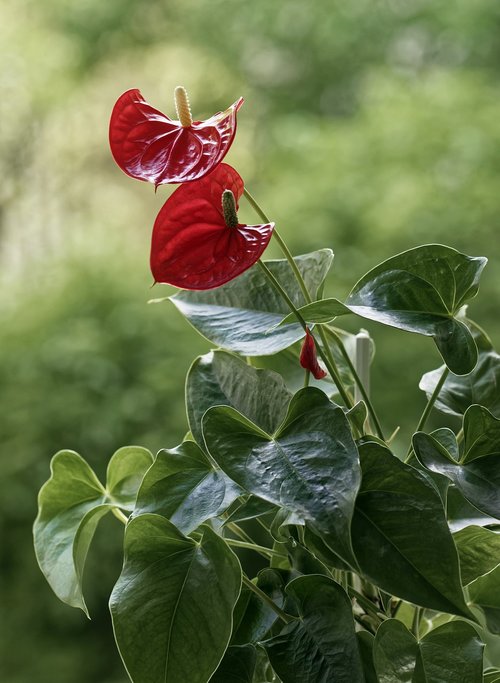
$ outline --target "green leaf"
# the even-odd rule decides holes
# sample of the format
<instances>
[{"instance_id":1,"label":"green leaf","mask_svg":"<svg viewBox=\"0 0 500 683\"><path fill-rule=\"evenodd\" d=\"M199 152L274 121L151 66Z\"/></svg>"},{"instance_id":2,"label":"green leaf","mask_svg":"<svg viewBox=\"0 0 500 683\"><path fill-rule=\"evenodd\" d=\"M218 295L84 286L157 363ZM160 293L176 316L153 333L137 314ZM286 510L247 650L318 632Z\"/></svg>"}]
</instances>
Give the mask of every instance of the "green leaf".
<instances>
[{"instance_id":1,"label":"green leaf","mask_svg":"<svg viewBox=\"0 0 500 683\"><path fill-rule=\"evenodd\" d=\"M234 614L233 636L230 643L234 645L254 644L263 639L278 619L276 613L251 590L243 584L242 590ZM283 606L284 599L283 595L284 587L284 582L278 571L270 568L265 568L258 573L254 583L280 607Z\"/></svg>"},{"instance_id":2,"label":"green leaf","mask_svg":"<svg viewBox=\"0 0 500 683\"><path fill-rule=\"evenodd\" d=\"M477 349L473 338L467 326L456 317L463 305L477 294L480 276L488 259L480 257L469 257L451 248L441 245L432 244L411 249L387 260L375 267L357 282L344 304L335 299L327 299L309 304L299 310L307 322L328 322L340 315L351 313L400 329L428 336L432 336L447 366L458 375L464 375L472 371L477 361ZM290 323L289 315L281 322Z\"/></svg>"},{"instance_id":3,"label":"green leaf","mask_svg":"<svg viewBox=\"0 0 500 683\"><path fill-rule=\"evenodd\" d=\"M345 591L331 579L324 576L313 575L299 577L290 582L286 587L286 591L298 611L300 619L285 626L280 634L264 642L271 663L283 683L351 683L364 681L363 669L354 626L351 603Z\"/></svg>"},{"instance_id":4,"label":"green leaf","mask_svg":"<svg viewBox=\"0 0 500 683\"><path fill-rule=\"evenodd\" d=\"M450 373L446 379L434 406L445 413L457 416L462 416L470 405L478 404L488 409L494 415L500 418L500 356L493 348L490 340L479 327L467 319L466 323L470 328L478 349L478 363L468 376L461 376ZM425 392L428 398L431 396L442 374L444 365L435 370L424 374L418 387Z\"/></svg>"},{"instance_id":5,"label":"green leaf","mask_svg":"<svg viewBox=\"0 0 500 683\"><path fill-rule=\"evenodd\" d=\"M401 621L394 619L389 619L382 623L376 634L373 647L373 657L379 683L413 683L415 667L419 649L415 638Z\"/></svg>"},{"instance_id":6,"label":"green leaf","mask_svg":"<svg viewBox=\"0 0 500 683\"><path fill-rule=\"evenodd\" d=\"M294 322L288 326L271 330L289 310L286 304L267 279L261 269L255 266L222 287L204 291L182 291L169 298L200 334L220 347L247 355L270 355L286 348L304 336L303 328ZM312 296L316 296L317 291L330 269L334 255L328 248L297 257L295 261ZM305 300L287 260L275 260L265 262L297 307L303 306Z\"/></svg>"},{"instance_id":7,"label":"green leaf","mask_svg":"<svg viewBox=\"0 0 500 683\"><path fill-rule=\"evenodd\" d=\"M352 529L354 550L360 566L366 577L385 591L418 605L432 609L473 618L465 603L460 578L458 555L447 522L441 498L435 488L421 472L399 460L386 449L375 443L367 443L360 447L360 456L363 475L361 488L358 495Z\"/></svg>"},{"instance_id":8,"label":"green leaf","mask_svg":"<svg viewBox=\"0 0 500 683\"><path fill-rule=\"evenodd\" d=\"M322 534L335 551L349 562L354 563L350 537L350 528L356 494L360 483L360 472L358 455L347 420L341 408L330 401L323 392L315 388L307 388L298 392L291 401L286 419L274 435L267 434L235 410L228 407L215 407L208 410L203 419L203 432L208 451L228 476L249 492L294 513Z\"/></svg>"},{"instance_id":9,"label":"green leaf","mask_svg":"<svg viewBox=\"0 0 500 683\"><path fill-rule=\"evenodd\" d=\"M470 599L473 604L481 608L484 613L488 630L493 634L500 635L500 566L497 566L487 574L478 578L468 586L468 590Z\"/></svg>"},{"instance_id":10,"label":"green leaf","mask_svg":"<svg viewBox=\"0 0 500 683\"><path fill-rule=\"evenodd\" d=\"M62 601L71 606L80 608L89 616L82 592L82 580L87 553L99 520L113 507L120 507L128 511L134 507L137 486L153 459L149 451L138 447L126 447L116 452L109 463L107 488L103 487L94 472L82 457L71 451L59 451L51 461L51 476L39 493L39 512L34 524L34 539L35 551L39 565L53 591Z\"/></svg>"},{"instance_id":11,"label":"green leaf","mask_svg":"<svg viewBox=\"0 0 500 683\"><path fill-rule=\"evenodd\" d=\"M224 520L224 524L226 525L231 522L237 523L241 521L245 521L250 519L254 519L271 513L276 513L278 508L275 505L257 497L250 495L244 502L229 510L229 516Z\"/></svg>"},{"instance_id":12,"label":"green leaf","mask_svg":"<svg viewBox=\"0 0 500 683\"><path fill-rule=\"evenodd\" d=\"M451 621L429 632L419 643L400 621L391 619L382 623L377 632L374 644L374 661L379 683L448 683L461 681L469 683L483 683L483 644L472 626L462 621Z\"/></svg>"},{"instance_id":13,"label":"green leaf","mask_svg":"<svg viewBox=\"0 0 500 683\"><path fill-rule=\"evenodd\" d=\"M495 518L500 520L500 454L480 457L463 464L456 462L449 453L433 436L418 431L413 437L413 449L420 463L429 470L448 477L465 498L480 511Z\"/></svg>"},{"instance_id":14,"label":"green leaf","mask_svg":"<svg viewBox=\"0 0 500 683\"><path fill-rule=\"evenodd\" d=\"M472 405L467 410L464 416L463 424L464 434L464 455L462 459L462 463L468 463L475 459L487 456L500 454L500 419L495 417L485 408L479 405Z\"/></svg>"},{"instance_id":15,"label":"green leaf","mask_svg":"<svg viewBox=\"0 0 500 683\"><path fill-rule=\"evenodd\" d=\"M126 528L124 567L109 599L116 641L126 668L134 683L206 683L219 665L231 636L233 609L240 591L241 581L241 569L237 559L225 542L207 526L202 527L201 539L197 542L181 534L171 522L158 515L146 514L132 519Z\"/></svg>"},{"instance_id":16,"label":"green leaf","mask_svg":"<svg viewBox=\"0 0 500 683\"><path fill-rule=\"evenodd\" d=\"M186 381L186 404L189 425L194 438L200 445L204 446L201 428L201 420L207 409L216 405L225 405L233 407L265 431L274 432L285 417L292 394L286 387L282 378L277 373L267 370L259 370L252 367L233 354L218 350L210 352L196 359L189 370Z\"/></svg>"},{"instance_id":17,"label":"green leaf","mask_svg":"<svg viewBox=\"0 0 500 683\"><path fill-rule=\"evenodd\" d=\"M228 479L222 470L214 468L197 444L191 441L185 441L175 449L166 449L159 452L154 463L145 476L138 493L134 516L149 513L159 514L170 520L182 533L189 534L205 521L222 513L241 493L240 488Z\"/></svg>"},{"instance_id":18,"label":"green leaf","mask_svg":"<svg viewBox=\"0 0 500 683\"><path fill-rule=\"evenodd\" d=\"M463 585L467 585L479 577L488 573L500 564L500 534L478 526L469 526L454 534L454 540L459 553L461 572Z\"/></svg>"},{"instance_id":19,"label":"green leaf","mask_svg":"<svg viewBox=\"0 0 500 683\"><path fill-rule=\"evenodd\" d=\"M498 524L498 520L481 512L474 506L470 504L458 490L457 488L450 483L447 494L446 508L447 512L448 524L452 532L457 532L469 526L479 526L483 527Z\"/></svg>"},{"instance_id":20,"label":"green leaf","mask_svg":"<svg viewBox=\"0 0 500 683\"><path fill-rule=\"evenodd\" d=\"M374 637L369 631L358 631L356 634L357 637L359 650L364 672L365 683L379 683L375 669L373 659L373 651Z\"/></svg>"},{"instance_id":21,"label":"green leaf","mask_svg":"<svg viewBox=\"0 0 500 683\"><path fill-rule=\"evenodd\" d=\"M230 646L227 650L216 672L210 680L210 683L252 683L257 658L256 649L251 645L243 645L239 646Z\"/></svg>"},{"instance_id":22,"label":"green leaf","mask_svg":"<svg viewBox=\"0 0 500 683\"><path fill-rule=\"evenodd\" d=\"M500 683L500 670L498 669L488 669L484 671L484 678L483 683Z\"/></svg>"},{"instance_id":23,"label":"green leaf","mask_svg":"<svg viewBox=\"0 0 500 683\"><path fill-rule=\"evenodd\" d=\"M144 475L153 462L153 457L150 451L144 448L136 446L122 447L113 455L108 465L107 472L107 485L108 497L110 501L115 501L118 507L131 512L134 508L138 489L143 479Z\"/></svg>"}]
</instances>

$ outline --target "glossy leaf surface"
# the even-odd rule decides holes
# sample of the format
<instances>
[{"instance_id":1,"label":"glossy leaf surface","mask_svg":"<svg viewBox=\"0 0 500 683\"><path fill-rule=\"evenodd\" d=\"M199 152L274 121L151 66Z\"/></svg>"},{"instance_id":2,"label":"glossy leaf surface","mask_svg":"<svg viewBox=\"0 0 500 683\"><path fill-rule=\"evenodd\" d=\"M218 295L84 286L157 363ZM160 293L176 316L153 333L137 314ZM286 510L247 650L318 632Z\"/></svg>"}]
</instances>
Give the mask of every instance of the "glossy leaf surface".
<instances>
[{"instance_id":1,"label":"glossy leaf surface","mask_svg":"<svg viewBox=\"0 0 500 683\"><path fill-rule=\"evenodd\" d=\"M500 564L500 534L485 528L477 526L469 526L454 534L454 540L459 554L462 580L463 585L467 585L479 577L488 573Z\"/></svg>"},{"instance_id":2,"label":"glossy leaf surface","mask_svg":"<svg viewBox=\"0 0 500 683\"><path fill-rule=\"evenodd\" d=\"M240 494L240 489L220 470L215 469L196 443L189 441L185 441L175 449L166 449L159 452L153 465L146 474L137 496L135 516L146 513L158 514L167 518L183 533L188 534L205 521L219 514L231 504Z\"/></svg>"},{"instance_id":3,"label":"glossy leaf surface","mask_svg":"<svg viewBox=\"0 0 500 683\"><path fill-rule=\"evenodd\" d=\"M500 356L494 349L489 339L483 331L469 321L465 321L470 328L478 349L478 361L476 366L468 376L459 376L452 373L448 375L436 401L435 407L445 413L461 417L472 404L478 404L486 408L495 416L500 418ZM442 374L444 366L423 375L420 382L419 386L430 398Z\"/></svg>"},{"instance_id":4,"label":"glossy leaf surface","mask_svg":"<svg viewBox=\"0 0 500 683\"><path fill-rule=\"evenodd\" d=\"M472 617L465 603L460 577L458 555L447 522L441 498L432 484L416 469L403 463L377 443L369 443L360 447L360 456L363 476L352 526L354 550L362 571L373 582L385 591L413 603L436 610Z\"/></svg>"},{"instance_id":5,"label":"glossy leaf surface","mask_svg":"<svg viewBox=\"0 0 500 683\"><path fill-rule=\"evenodd\" d=\"M298 611L300 620L285 626L279 635L264 642L271 663L283 683L362 683L364 679L362 663L355 631L350 600L344 590L329 577L312 575L299 577L288 584L285 590Z\"/></svg>"},{"instance_id":6,"label":"glossy leaf surface","mask_svg":"<svg viewBox=\"0 0 500 683\"><path fill-rule=\"evenodd\" d=\"M119 507L125 510L133 510L138 485L153 459L148 450L138 447L125 447L116 452L109 463L106 488L101 484L93 471L83 458L73 451L59 451L51 461L51 476L39 493L39 512L34 524L34 539L36 556L41 569L55 594L64 602L71 606L80 608L88 615L82 591L82 580L87 553L99 520L113 507Z\"/></svg>"},{"instance_id":7,"label":"glossy leaf surface","mask_svg":"<svg viewBox=\"0 0 500 683\"><path fill-rule=\"evenodd\" d=\"M292 394L286 387L280 375L268 370L258 370L250 366L235 355L222 351L213 351L196 359L190 369L186 381L186 404L189 425L193 436L200 445L204 445L201 429L201 420L206 410L214 405L228 405L239 411L263 430L270 433L274 432L284 419Z\"/></svg>"},{"instance_id":8,"label":"glossy leaf surface","mask_svg":"<svg viewBox=\"0 0 500 683\"><path fill-rule=\"evenodd\" d=\"M203 292L180 292L169 298L176 307L203 336L220 347L246 355L270 355L286 348L304 336L303 328L297 323L273 329L288 311L288 307L258 267L254 267L234 280L214 290ZM329 270L334 257L330 249L324 249L294 258L309 290L314 297ZM300 307L306 302L286 259L265 262L295 304Z\"/></svg>"},{"instance_id":9,"label":"glossy leaf surface","mask_svg":"<svg viewBox=\"0 0 500 683\"><path fill-rule=\"evenodd\" d=\"M415 248L388 259L373 269L357 282L344 304L333 298L311 303L300 310L306 322L328 322L340 315L350 313L407 331L432 336L447 366L459 376L471 372L477 362L477 349L473 338L467 326L455 317L465 303L476 295L481 274L487 259L480 257L469 257L449 247L434 244ZM287 316L283 322L289 322L291 316Z\"/></svg>"},{"instance_id":10,"label":"glossy leaf surface","mask_svg":"<svg viewBox=\"0 0 500 683\"><path fill-rule=\"evenodd\" d=\"M226 224L222 208L222 195L225 190L231 191L237 204L243 190L243 181L237 172L228 164L220 164L210 174L199 180L181 185L167 200L158 214L153 227L150 263L155 282L168 284L188 290L207 290L218 287L232 280L256 263L264 251L271 237L274 224L249 225L241 224L231 226Z\"/></svg>"},{"instance_id":11,"label":"glossy leaf surface","mask_svg":"<svg viewBox=\"0 0 500 683\"><path fill-rule=\"evenodd\" d=\"M464 497L479 510L487 515L500 519L500 454L480 457L463 464L455 461L447 450L432 436L419 431L413 437L413 446L415 453L422 465L432 472L436 472L449 478Z\"/></svg>"},{"instance_id":12,"label":"glossy leaf surface","mask_svg":"<svg viewBox=\"0 0 500 683\"><path fill-rule=\"evenodd\" d=\"M472 626L462 621L449 622L431 631L419 643L400 621L391 619L384 622L378 629L374 644L374 662L380 683L448 683L462 681L469 683L483 683L483 644Z\"/></svg>"},{"instance_id":13,"label":"glossy leaf surface","mask_svg":"<svg viewBox=\"0 0 500 683\"><path fill-rule=\"evenodd\" d=\"M207 411L203 420L203 432L209 452L228 476L249 492L282 507L308 522L317 529L341 557L353 563L350 535L350 528L356 494L360 483L360 472L358 455L347 420L341 408L332 403L319 389L307 388L297 393L291 401L286 419L275 435L268 434L230 407L215 407Z\"/></svg>"},{"instance_id":14,"label":"glossy leaf surface","mask_svg":"<svg viewBox=\"0 0 500 683\"><path fill-rule=\"evenodd\" d=\"M236 114L243 102L241 98L225 111L218 113L204 121L194 121L191 126L183 127L179 121L171 119L147 103L138 89L131 89L122 94L114 106L111 117L109 131L109 138L112 154L117 164L125 173L134 178L152 183L156 186L167 183L182 183L200 178L207 174L220 163L231 146L236 130Z\"/></svg>"},{"instance_id":15,"label":"glossy leaf surface","mask_svg":"<svg viewBox=\"0 0 500 683\"><path fill-rule=\"evenodd\" d=\"M123 660L129 674L134 683L206 683L220 663L230 638L232 625L232 612L240 591L241 569L237 559L225 542L208 527L202 527L202 534L198 543L182 534L169 521L158 515L147 514L135 518L127 525L125 537L125 557L123 569L111 595L110 606L116 640Z\"/></svg>"}]
</instances>

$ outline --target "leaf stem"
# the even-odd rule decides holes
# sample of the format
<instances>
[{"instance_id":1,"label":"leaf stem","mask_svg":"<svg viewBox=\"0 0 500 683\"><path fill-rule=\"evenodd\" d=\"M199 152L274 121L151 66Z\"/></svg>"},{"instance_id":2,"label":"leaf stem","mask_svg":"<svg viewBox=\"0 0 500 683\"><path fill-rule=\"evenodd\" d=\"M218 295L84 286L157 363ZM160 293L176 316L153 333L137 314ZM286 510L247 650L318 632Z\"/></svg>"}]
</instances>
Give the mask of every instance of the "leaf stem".
<instances>
[{"instance_id":1,"label":"leaf stem","mask_svg":"<svg viewBox=\"0 0 500 683\"><path fill-rule=\"evenodd\" d=\"M364 400L371 418L372 418L377 434L381 439L385 441L385 438L378 418L372 403L360 378L338 333L327 325L326 330L329 335L330 335L337 345L343 357Z\"/></svg>"},{"instance_id":2,"label":"leaf stem","mask_svg":"<svg viewBox=\"0 0 500 683\"><path fill-rule=\"evenodd\" d=\"M429 399L421 416L415 431L417 432L423 429L435 403L442 388L447 378L450 371L446 365L441 376L432 394ZM410 445L405 462L409 460L413 449L411 445Z\"/></svg>"},{"instance_id":3,"label":"leaf stem","mask_svg":"<svg viewBox=\"0 0 500 683\"><path fill-rule=\"evenodd\" d=\"M128 518L119 508L113 507L111 510L114 516L125 525L127 524L128 520Z\"/></svg>"},{"instance_id":4,"label":"leaf stem","mask_svg":"<svg viewBox=\"0 0 500 683\"><path fill-rule=\"evenodd\" d=\"M310 332L315 342L317 350L324 362L343 400L348 407L352 407L352 400L346 391L341 380L334 362L332 363L325 350L327 347L331 357L331 351L326 343L325 349L317 343L313 333ZM295 315L305 332L308 329L305 321L299 311L277 279L263 261L259 259L257 263L276 290L284 300ZM322 331L320 327L320 336Z\"/></svg>"},{"instance_id":5,"label":"leaf stem","mask_svg":"<svg viewBox=\"0 0 500 683\"><path fill-rule=\"evenodd\" d=\"M264 602L275 612L284 623L288 624L295 620L295 618L286 614L270 597L255 584L243 573L242 576L243 583L251 590Z\"/></svg>"},{"instance_id":6,"label":"leaf stem","mask_svg":"<svg viewBox=\"0 0 500 683\"><path fill-rule=\"evenodd\" d=\"M423 607L415 606L413 617L411 630L417 640L419 639L419 635L421 618L423 613Z\"/></svg>"},{"instance_id":7,"label":"leaf stem","mask_svg":"<svg viewBox=\"0 0 500 683\"><path fill-rule=\"evenodd\" d=\"M332 353L322 326L318 326L319 331L319 335L323 344L324 350L316 343L317 348L329 371L346 406L351 408L354 404L344 386L339 373ZM311 303L312 299L303 277L294 258L284 240L275 227L273 231L273 236L277 242L294 274L304 297L306 303ZM268 223L272 222L248 190L244 187L244 195L261 219ZM291 309L297 317L297 309L295 307ZM329 357L327 362L325 356ZM334 371L330 370L334 367Z\"/></svg>"},{"instance_id":8,"label":"leaf stem","mask_svg":"<svg viewBox=\"0 0 500 683\"><path fill-rule=\"evenodd\" d=\"M252 550L269 559L271 557L276 556L283 557L283 555L269 548L251 543L225 537L225 541L230 545L239 548L245 549Z\"/></svg>"}]
</instances>

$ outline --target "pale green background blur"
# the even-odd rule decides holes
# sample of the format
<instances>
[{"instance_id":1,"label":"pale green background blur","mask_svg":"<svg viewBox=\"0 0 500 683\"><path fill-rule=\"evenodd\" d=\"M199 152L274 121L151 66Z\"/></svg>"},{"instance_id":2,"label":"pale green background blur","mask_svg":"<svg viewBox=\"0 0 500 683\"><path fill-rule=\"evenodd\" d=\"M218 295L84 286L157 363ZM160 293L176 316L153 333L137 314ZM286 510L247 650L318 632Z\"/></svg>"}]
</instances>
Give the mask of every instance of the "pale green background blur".
<instances>
[{"instance_id":1,"label":"pale green background blur","mask_svg":"<svg viewBox=\"0 0 500 683\"><path fill-rule=\"evenodd\" d=\"M170 191L128 179L113 163L107 144L108 117L114 102L123 90L138 86L153 105L173 116L172 88L181 83L189 90L195 119L212 114L244 95L237 137L228 158L278 225L295 253L331 246L337 254L328 293L341 298L367 269L398 251L434 240L490 259L478 300L469 312L500 344L500 244L500 3L496 0L286 0L168 0L0 0L0 402L1 628L0 678L10 683L124 683L125 678L112 639L106 599L120 569L120 525L113 519L105 521L91 553L86 585L92 620L56 601L36 566L30 540L38 488L47 477L50 456L63 446L83 453L102 476L109 457L117 447L135 442L153 449L176 445L186 430L182 400L184 375L193 357L209 348L168 305L147 306L147 299L168 294L167 287L152 289L147 259L153 219ZM377 348L373 398L387 431L400 424L407 439L425 402L417 387L421 373L440 364L430 341L371 325Z\"/></svg>"}]
</instances>

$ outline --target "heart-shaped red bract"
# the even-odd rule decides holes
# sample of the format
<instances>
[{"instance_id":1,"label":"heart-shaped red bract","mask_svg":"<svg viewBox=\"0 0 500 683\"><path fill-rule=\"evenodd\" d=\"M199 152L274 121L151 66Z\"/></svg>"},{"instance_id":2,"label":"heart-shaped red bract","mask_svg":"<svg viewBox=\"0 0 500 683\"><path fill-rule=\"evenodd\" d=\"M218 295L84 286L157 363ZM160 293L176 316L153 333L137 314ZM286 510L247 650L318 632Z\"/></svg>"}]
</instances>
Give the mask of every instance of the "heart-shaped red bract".
<instances>
[{"instance_id":1,"label":"heart-shaped red bract","mask_svg":"<svg viewBox=\"0 0 500 683\"><path fill-rule=\"evenodd\" d=\"M169 183L180 183L197 180L209 173L221 162L231 146L236 130L236 114L243 102L242 97L225 111L216 114L205 121L194 121L191 125L183 127L179 121L171 119L147 103L138 89L131 89L122 94L114 106L110 121L109 138L112 154L119 167L129 176L158 185Z\"/></svg>"},{"instance_id":2,"label":"heart-shaped red bract","mask_svg":"<svg viewBox=\"0 0 500 683\"><path fill-rule=\"evenodd\" d=\"M233 168L226 164L220 164L212 173L200 180L182 185L170 197L159 212L153 228L151 255L151 269L156 282L170 284L181 288L193 290L206 290L225 284L251 267L262 255L272 235L274 223L250 226L242 224L230 228L226 224L222 208L222 194L226 189L232 192L237 203L243 192L244 186L243 180Z\"/></svg>"},{"instance_id":3,"label":"heart-shaped red bract","mask_svg":"<svg viewBox=\"0 0 500 683\"><path fill-rule=\"evenodd\" d=\"M312 373L315 379L323 379L327 374L321 367L318 362L315 341L308 328L306 330L306 336L303 342L299 359L302 367Z\"/></svg>"}]
</instances>

